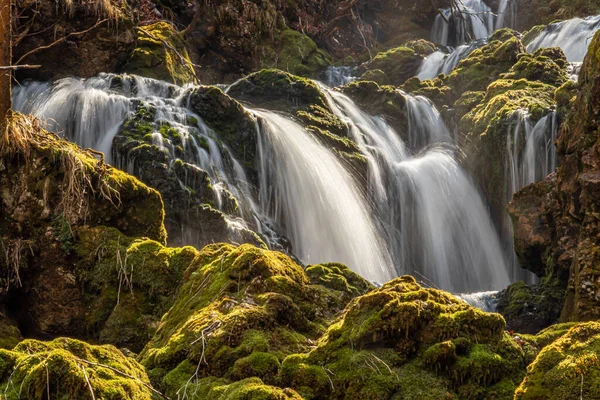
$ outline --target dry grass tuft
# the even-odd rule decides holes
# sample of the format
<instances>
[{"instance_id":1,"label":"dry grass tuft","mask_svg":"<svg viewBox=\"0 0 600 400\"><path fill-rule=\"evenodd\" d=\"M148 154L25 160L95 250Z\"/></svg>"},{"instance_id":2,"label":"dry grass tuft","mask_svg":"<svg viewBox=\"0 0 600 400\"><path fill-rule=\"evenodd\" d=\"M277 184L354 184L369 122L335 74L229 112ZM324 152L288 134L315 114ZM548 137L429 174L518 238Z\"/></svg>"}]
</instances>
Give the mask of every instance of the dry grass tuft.
<instances>
[{"instance_id":1,"label":"dry grass tuft","mask_svg":"<svg viewBox=\"0 0 600 400\"><path fill-rule=\"evenodd\" d=\"M60 164L59 168L63 177L62 182L58 182L60 189L61 197L57 212L63 215L69 223L74 224L77 220L86 219L89 196L104 198L117 207L120 202L120 195L118 190L109 184L108 177L111 168L106 165L102 154L91 150L83 150L74 145L43 129L38 119L32 116L13 113L8 118L5 130L0 135L0 157L7 158L18 156L22 157L27 165L34 159L36 154L48 157L52 161Z\"/></svg>"}]
</instances>

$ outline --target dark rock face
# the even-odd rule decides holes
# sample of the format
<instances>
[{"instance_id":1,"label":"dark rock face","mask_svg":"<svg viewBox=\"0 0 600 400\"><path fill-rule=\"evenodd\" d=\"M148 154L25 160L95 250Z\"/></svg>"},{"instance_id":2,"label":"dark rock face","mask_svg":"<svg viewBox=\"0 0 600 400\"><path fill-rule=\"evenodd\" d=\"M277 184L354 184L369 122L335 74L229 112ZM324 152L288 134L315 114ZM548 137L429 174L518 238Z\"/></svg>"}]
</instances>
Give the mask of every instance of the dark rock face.
<instances>
[{"instance_id":1,"label":"dark rock face","mask_svg":"<svg viewBox=\"0 0 600 400\"><path fill-rule=\"evenodd\" d=\"M126 62L135 46L136 36L133 20L129 6L120 7L109 2L106 8L96 4L84 4L76 1L56 3L47 1L26 1L17 2L17 11L22 17L17 20L16 31L24 35L16 43L13 56L15 61L30 52L34 52L25 58L22 63L42 65L40 69L24 71L16 75L41 80L47 80L70 76L91 77L103 72L115 71ZM56 45L44 50L36 51L40 47L49 45L62 37L68 37ZM84 34L78 33L90 30ZM92 28L100 21L97 27Z\"/></svg>"},{"instance_id":2,"label":"dark rock face","mask_svg":"<svg viewBox=\"0 0 600 400\"><path fill-rule=\"evenodd\" d=\"M557 146L562 162L556 173L545 181L524 189L517 193L509 209L514 218L516 235L515 244L524 266L541 275L547 280L559 280L566 289L561 317L562 321L583 321L598 318L600 311L597 306L600 298L600 283L597 272L598 258L598 237L600 227L597 216L600 194L598 182L600 159L597 122L600 115L600 72L597 51L600 41L600 36L596 35L590 46L580 77L580 88L560 133Z\"/></svg>"}]
</instances>

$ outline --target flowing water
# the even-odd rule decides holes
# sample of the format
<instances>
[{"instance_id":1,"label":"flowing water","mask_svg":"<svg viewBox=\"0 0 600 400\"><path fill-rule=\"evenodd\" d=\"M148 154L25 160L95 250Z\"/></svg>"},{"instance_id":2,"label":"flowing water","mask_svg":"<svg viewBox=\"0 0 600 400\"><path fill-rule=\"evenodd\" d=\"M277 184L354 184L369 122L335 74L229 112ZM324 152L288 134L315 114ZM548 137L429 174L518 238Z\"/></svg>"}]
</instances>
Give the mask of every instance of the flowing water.
<instances>
[{"instance_id":1,"label":"flowing water","mask_svg":"<svg viewBox=\"0 0 600 400\"><path fill-rule=\"evenodd\" d=\"M325 71L326 82L329 87L336 87L345 85L359 78L355 75L357 75L357 71L355 67L341 66L331 66Z\"/></svg>"},{"instance_id":2,"label":"flowing water","mask_svg":"<svg viewBox=\"0 0 600 400\"><path fill-rule=\"evenodd\" d=\"M383 283L394 277L391 260L379 235L366 203L353 178L336 157L300 125L288 117L268 111L252 111L263 120L261 124L258 158L260 162L260 204L262 211L284 228L285 233L292 243L296 255L306 263L337 261L348 265L365 278Z\"/></svg>"},{"instance_id":3,"label":"flowing water","mask_svg":"<svg viewBox=\"0 0 600 400\"><path fill-rule=\"evenodd\" d=\"M508 160L505 173L505 198L507 203L511 201L515 193L522 188L532 183L541 181L557 168L557 158L555 144L558 128L557 116L555 112L551 112L535 123L531 121L530 115L524 110L518 110L512 116L513 124L507 133L506 152ZM503 224L503 241L506 251L512 255L511 281L520 279L533 284L536 280L534 275L520 268L514 252L513 232L512 223L509 215L505 212Z\"/></svg>"},{"instance_id":4,"label":"flowing water","mask_svg":"<svg viewBox=\"0 0 600 400\"><path fill-rule=\"evenodd\" d=\"M398 134L383 119L366 115L347 97L339 92L329 91L331 105L337 115L349 125L351 137L357 142L367 157L370 193L376 206L381 229L394 259L398 274L413 274L447 290L468 291L476 287L482 290L498 289L509 283L506 259L486 208L479 194L468 177L455 160L450 135L440 116L431 103L420 98L407 96L407 104L409 119L409 144L404 143Z\"/></svg>"},{"instance_id":5,"label":"flowing water","mask_svg":"<svg viewBox=\"0 0 600 400\"><path fill-rule=\"evenodd\" d=\"M501 0L498 9L495 24L495 29L497 30L506 27L513 29L515 28L517 24L516 20L518 15L518 9L517 0Z\"/></svg>"},{"instance_id":6,"label":"flowing water","mask_svg":"<svg viewBox=\"0 0 600 400\"><path fill-rule=\"evenodd\" d=\"M461 294L454 295L467 303L484 311L489 312L495 312L497 308L498 300L497 296L499 292L495 291L489 291L485 292L480 292Z\"/></svg>"},{"instance_id":7,"label":"flowing water","mask_svg":"<svg viewBox=\"0 0 600 400\"><path fill-rule=\"evenodd\" d=\"M448 53L439 50L426 57L422 63L417 74L418 78L422 80L433 79L442 73L447 75L457 66L459 62L467 57L471 52L487 43L488 42L484 39L472 41L471 43L459 46Z\"/></svg>"},{"instance_id":8,"label":"flowing water","mask_svg":"<svg viewBox=\"0 0 600 400\"><path fill-rule=\"evenodd\" d=\"M436 15L432 31L431 41L436 44L447 46L458 46L472 41L478 39L483 39L489 37L494 30L495 18L492 9L481 0L462 0L455 10L448 9L440 10L440 14Z\"/></svg>"},{"instance_id":9,"label":"flowing water","mask_svg":"<svg viewBox=\"0 0 600 400\"><path fill-rule=\"evenodd\" d=\"M596 32L600 29L600 16L594 16L585 18L576 18L548 25L527 47L527 52L533 52L539 48L550 47L559 47L564 51L569 62L581 62L584 58L591 40Z\"/></svg>"}]
</instances>

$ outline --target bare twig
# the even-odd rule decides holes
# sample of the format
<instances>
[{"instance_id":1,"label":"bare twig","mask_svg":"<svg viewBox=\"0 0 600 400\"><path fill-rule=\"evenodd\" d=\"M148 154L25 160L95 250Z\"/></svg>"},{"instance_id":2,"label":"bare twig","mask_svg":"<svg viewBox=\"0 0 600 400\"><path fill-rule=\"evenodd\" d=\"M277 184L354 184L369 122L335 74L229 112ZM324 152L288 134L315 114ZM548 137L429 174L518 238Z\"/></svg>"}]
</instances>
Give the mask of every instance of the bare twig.
<instances>
[{"instance_id":1,"label":"bare twig","mask_svg":"<svg viewBox=\"0 0 600 400\"><path fill-rule=\"evenodd\" d=\"M104 23L110 20L108 19L104 19L99 21L91 27L83 31L73 32L55 41L48 45L38 47L26 53L22 56L19 59L16 63L17 65L21 63L25 58L33 54L43 50L48 49L67 40L68 38L76 36L80 36L85 34L93 30Z\"/></svg>"}]
</instances>

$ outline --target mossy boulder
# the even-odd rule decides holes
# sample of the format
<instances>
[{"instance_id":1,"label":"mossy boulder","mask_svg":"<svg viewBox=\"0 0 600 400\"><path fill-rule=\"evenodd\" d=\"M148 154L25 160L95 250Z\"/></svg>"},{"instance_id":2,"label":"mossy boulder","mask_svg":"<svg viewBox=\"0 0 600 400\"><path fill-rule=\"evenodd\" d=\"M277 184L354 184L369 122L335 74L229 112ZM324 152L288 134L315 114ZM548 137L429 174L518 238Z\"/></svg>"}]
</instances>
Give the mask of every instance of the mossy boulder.
<instances>
[{"instance_id":1,"label":"mossy boulder","mask_svg":"<svg viewBox=\"0 0 600 400\"><path fill-rule=\"evenodd\" d=\"M197 165L209 166L202 163L202 153L205 157L214 156L213 152L225 155L224 163L233 171L230 157L234 156L248 167L249 175L255 183L254 156L257 150L253 147L256 131L253 120L240 105L215 87L197 87L185 94L180 87L170 86L166 88L174 96L188 96L191 112L182 123L171 123L158 119L156 107L149 101L138 100L134 104L135 108L125 121L113 142L113 156L118 166L136 176L146 184L158 190L164 201L166 213L165 225L169 233L169 244L173 246L193 245L200 248L205 245L217 241L231 241L264 245L259 236L250 229L231 229L227 219L238 217L242 214L238 200L225 188L216 188L209 173ZM116 85L113 90L121 90ZM210 121L205 123L204 116Z\"/></svg>"},{"instance_id":2,"label":"mossy boulder","mask_svg":"<svg viewBox=\"0 0 600 400\"><path fill-rule=\"evenodd\" d=\"M504 79L526 79L530 81L537 81L558 87L568 81L566 70L568 63L566 57L560 48L544 48L539 50L532 54L523 54L507 73L500 76Z\"/></svg>"},{"instance_id":3,"label":"mossy boulder","mask_svg":"<svg viewBox=\"0 0 600 400\"><path fill-rule=\"evenodd\" d=\"M378 115L384 117L387 122L399 133L405 141L408 137L408 121L406 111L406 103L405 94L400 90L392 86L386 85L381 86L374 82L370 81L356 81L348 84L341 88L344 94L351 98L366 112L372 115Z\"/></svg>"},{"instance_id":4,"label":"mossy boulder","mask_svg":"<svg viewBox=\"0 0 600 400\"><path fill-rule=\"evenodd\" d=\"M133 359L124 355L113 346L94 346L74 339L60 338L48 343L35 340L26 340L20 343L12 351L0 350L0 389L7 400L27 399L40 400L49 398L66 399L104 399L119 400L123 399L140 400L149 400L158 398L152 389L143 367Z\"/></svg>"},{"instance_id":5,"label":"mossy boulder","mask_svg":"<svg viewBox=\"0 0 600 400\"><path fill-rule=\"evenodd\" d=\"M189 105L192 111L202 118L207 125L214 130L217 138L232 152L236 159L242 164L246 171L252 172L255 168L255 163L257 136L255 120L244 108L241 104L215 86L200 86L193 89L189 95ZM249 178L254 182L256 177L254 172Z\"/></svg>"},{"instance_id":6,"label":"mossy boulder","mask_svg":"<svg viewBox=\"0 0 600 400\"><path fill-rule=\"evenodd\" d=\"M259 249L249 245L236 246L220 244L205 247L185 273L185 280L175 304L164 317L156 334L140 355L140 360L157 380L153 382L172 396L191 376L205 377L210 376L228 381L258 376L268 383L275 383L281 362L286 355L309 350L334 317L352 297L369 289L370 285L343 266L328 266L317 274L319 280L313 284L303 269L282 253ZM342 287L339 283L344 280L350 284Z\"/></svg>"},{"instance_id":7,"label":"mossy boulder","mask_svg":"<svg viewBox=\"0 0 600 400\"><path fill-rule=\"evenodd\" d=\"M352 300L339 320L331 325L314 350L307 354L287 356L282 365L281 380L295 389L307 399L336 399L443 398L512 398L512 393L525 372L524 355L521 349L504 331L504 319L499 315L482 312L444 292L420 287L413 278L405 276L387 283L382 287Z\"/></svg>"},{"instance_id":8,"label":"mossy boulder","mask_svg":"<svg viewBox=\"0 0 600 400\"><path fill-rule=\"evenodd\" d=\"M510 69L518 60L519 55L525 53L525 48L521 42L517 37L513 36L504 41L496 40L492 40L484 46L473 51L468 57L461 61L453 71L449 74L446 84L451 87L456 97L467 91L480 91L485 90L488 85L497 79L501 73L508 72Z\"/></svg>"},{"instance_id":9,"label":"mossy boulder","mask_svg":"<svg viewBox=\"0 0 600 400\"><path fill-rule=\"evenodd\" d=\"M371 81L376 83L380 85L387 85L390 83L388 77L385 72L380 69L371 69L373 70L368 70L361 75L360 80L363 81Z\"/></svg>"},{"instance_id":10,"label":"mossy boulder","mask_svg":"<svg viewBox=\"0 0 600 400\"><path fill-rule=\"evenodd\" d=\"M137 47L133 51L130 58L125 67L125 71L130 73L171 82L180 85L195 82L195 75L194 68L187 51L183 38L174 26L167 22L158 22L151 25L138 27Z\"/></svg>"},{"instance_id":11,"label":"mossy boulder","mask_svg":"<svg viewBox=\"0 0 600 400\"><path fill-rule=\"evenodd\" d=\"M313 40L304 34L286 27L278 33L278 35L275 40L275 46L270 42L260 49L267 55L260 58L258 68L276 68L298 76L311 77L315 77L332 64L327 53L319 48Z\"/></svg>"},{"instance_id":12,"label":"mossy boulder","mask_svg":"<svg viewBox=\"0 0 600 400\"><path fill-rule=\"evenodd\" d=\"M255 106L293 114L302 122L305 127L327 146L335 150L341 158L358 170L361 171L365 169L364 159L361 155L358 147L354 141L348 137L348 128L331 110L322 87L314 81L279 70L269 69L254 73L239 81L230 87L227 93L239 101L248 102Z\"/></svg>"},{"instance_id":13,"label":"mossy boulder","mask_svg":"<svg viewBox=\"0 0 600 400\"><path fill-rule=\"evenodd\" d=\"M327 108L325 96L315 82L277 69L266 69L249 75L231 86L228 91L228 94L237 100L251 103L257 106L288 112L292 109L293 110L305 109L311 105L316 105Z\"/></svg>"},{"instance_id":14,"label":"mossy boulder","mask_svg":"<svg viewBox=\"0 0 600 400\"><path fill-rule=\"evenodd\" d=\"M425 56L429 55L436 51L437 47L432 43L427 40L423 39L415 39L417 40L412 40L406 43L404 46L415 51L418 54Z\"/></svg>"},{"instance_id":15,"label":"mossy boulder","mask_svg":"<svg viewBox=\"0 0 600 400\"><path fill-rule=\"evenodd\" d=\"M497 221L501 221L505 212L506 200L509 193L505 193L504 183L506 167L508 162L507 143L509 136L512 144L512 137L514 129L518 121L519 113L527 113L530 123L534 123L553 110L555 103L554 97L555 87L544 83L523 79L517 80L499 79L488 86L484 96L479 103L462 117L459 123L459 130L464 136L465 164L472 173L492 207L492 214ZM519 140L519 153L523 150L525 143L524 138ZM479 99L482 95L477 95L475 99Z\"/></svg>"},{"instance_id":16,"label":"mossy boulder","mask_svg":"<svg viewBox=\"0 0 600 400\"><path fill-rule=\"evenodd\" d=\"M531 365L527 369L527 374L515 393L515 399L520 400L550 398L560 400L579 398L597 398L600 394L600 346L600 325L597 321L579 324L574 326L552 343L543 348Z\"/></svg>"},{"instance_id":17,"label":"mossy boulder","mask_svg":"<svg viewBox=\"0 0 600 400\"><path fill-rule=\"evenodd\" d=\"M0 312L0 349L5 349L9 350L13 348L20 342L21 338L21 333L19 330L4 314Z\"/></svg>"},{"instance_id":18,"label":"mossy boulder","mask_svg":"<svg viewBox=\"0 0 600 400\"><path fill-rule=\"evenodd\" d=\"M417 53L414 49L407 47L398 47L387 51L379 53L366 65L367 71L379 70L383 72L387 78L388 82L393 85L401 85L408 79L416 75L424 56Z\"/></svg>"}]
</instances>

